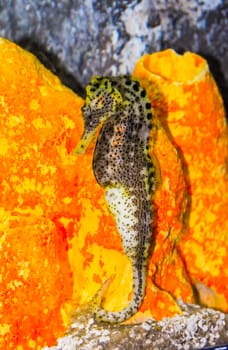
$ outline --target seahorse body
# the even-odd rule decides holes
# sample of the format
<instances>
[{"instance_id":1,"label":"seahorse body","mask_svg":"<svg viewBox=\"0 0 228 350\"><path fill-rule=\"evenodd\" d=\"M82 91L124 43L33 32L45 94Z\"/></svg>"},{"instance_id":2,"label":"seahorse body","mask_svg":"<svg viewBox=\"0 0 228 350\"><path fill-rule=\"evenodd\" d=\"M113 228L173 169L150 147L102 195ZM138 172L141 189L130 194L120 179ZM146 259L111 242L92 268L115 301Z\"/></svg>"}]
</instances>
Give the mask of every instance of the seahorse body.
<instances>
[{"instance_id":1,"label":"seahorse body","mask_svg":"<svg viewBox=\"0 0 228 350\"><path fill-rule=\"evenodd\" d=\"M151 194L155 189L155 168L148 154L149 133L152 126L152 119L151 106L145 90L140 86L139 82L132 80L124 76L119 77L94 77L86 88L87 97L82 110L85 130L75 152L80 153L84 152L96 132L99 125L103 123L98 137L93 158L93 169L97 182L105 188L105 197L111 212L114 216L122 241L124 251L132 263L133 277L133 287L132 298L128 305L121 311L111 312L105 310L95 303L93 307L95 315L98 320L113 323L124 321L136 313L143 300L145 292L148 258L151 239L152 223Z\"/></svg>"}]
</instances>

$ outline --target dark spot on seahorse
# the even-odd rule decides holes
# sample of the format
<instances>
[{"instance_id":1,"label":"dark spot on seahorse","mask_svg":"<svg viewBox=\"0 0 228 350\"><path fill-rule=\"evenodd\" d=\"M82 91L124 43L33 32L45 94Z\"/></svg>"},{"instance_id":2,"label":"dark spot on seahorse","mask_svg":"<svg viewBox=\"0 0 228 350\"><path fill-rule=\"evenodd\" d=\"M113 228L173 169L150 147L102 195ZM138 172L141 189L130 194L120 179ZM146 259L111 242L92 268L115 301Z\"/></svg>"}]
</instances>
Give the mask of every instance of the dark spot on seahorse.
<instances>
[{"instance_id":1,"label":"dark spot on seahorse","mask_svg":"<svg viewBox=\"0 0 228 350\"><path fill-rule=\"evenodd\" d=\"M143 99L146 95L146 91L143 89L141 92L141 96Z\"/></svg>"},{"instance_id":2,"label":"dark spot on seahorse","mask_svg":"<svg viewBox=\"0 0 228 350\"><path fill-rule=\"evenodd\" d=\"M139 85L136 81L133 86L134 91L138 92L139 90Z\"/></svg>"},{"instance_id":3,"label":"dark spot on seahorse","mask_svg":"<svg viewBox=\"0 0 228 350\"><path fill-rule=\"evenodd\" d=\"M93 87L96 89L100 88L99 87L99 83L94 83Z\"/></svg>"},{"instance_id":4,"label":"dark spot on seahorse","mask_svg":"<svg viewBox=\"0 0 228 350\"><path fill-rule=\"evenodd\" d=\"M100 82L104 80L104 77L100 76L98 76L95 78L97 82Z\"/></svg>"},{"instance_id":5,"label":"dark spot on seahorse","mask_svg":"<svg viewBox=\"0 0 228 350\"><path fill-rule=\"evenodd\" d=\"M130 86L132 83L133 82L129 79L127 79L125 83L126 85Z\"/></svg>"}]
</instances>

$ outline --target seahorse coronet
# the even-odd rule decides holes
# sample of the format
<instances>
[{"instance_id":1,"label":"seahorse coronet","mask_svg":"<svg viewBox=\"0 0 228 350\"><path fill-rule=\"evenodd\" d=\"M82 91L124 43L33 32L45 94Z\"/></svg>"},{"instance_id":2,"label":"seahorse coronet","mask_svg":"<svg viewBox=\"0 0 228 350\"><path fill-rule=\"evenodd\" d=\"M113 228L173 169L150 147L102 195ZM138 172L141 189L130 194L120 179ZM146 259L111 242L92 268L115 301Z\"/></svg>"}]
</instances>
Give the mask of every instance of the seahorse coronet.
<instances>
[{"instance_id":1,"label":"seahorse coronet","mask_svg":"<svg viewBox=\"0 0 228 350\"><path fill-rule=\"evenodd\" d=\"M82 153L91 141L99 126L102 125L97 139L93 157L93 171L98 184L105 188L105 199L112 215L114 216L119 233L121 237L124 251L132 265L133 282L132 287L132 299L124 309L114 312L103 309L100 304L102 296L95 298L92 307L96 320L111 323L123 322L135 314L142 303L145 291L149 250L152 238L152 224L153 216L151 202L151 195L155 191L156 179L156 172L155 167L148 152L148 145L152 123L151 105L146 92L139 82L126 76L114 77L102 77L98 76L93 78L86 88L87 96L82 110L84 121L84 133L77 148L77 153Z\"/></svg>"}]
</instances>

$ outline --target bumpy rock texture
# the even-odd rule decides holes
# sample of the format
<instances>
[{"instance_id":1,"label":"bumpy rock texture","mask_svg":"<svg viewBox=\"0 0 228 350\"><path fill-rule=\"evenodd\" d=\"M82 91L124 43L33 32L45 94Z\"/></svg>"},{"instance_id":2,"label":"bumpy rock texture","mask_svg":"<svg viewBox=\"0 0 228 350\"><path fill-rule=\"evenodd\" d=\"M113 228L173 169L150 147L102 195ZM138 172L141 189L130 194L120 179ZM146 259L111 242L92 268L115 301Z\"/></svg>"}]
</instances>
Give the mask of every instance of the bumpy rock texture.
<instances>
[{"instance_id":1,"label":"bumpy rock texture","mask_svg":"<svg viewBox=\"0 0 228 350\"><path fill-rule=\"evenodd\" d=\"M3 0L0 5L0 35L10 39L33 51L46 61L43 53L47 53L61 78L71 87L79 91L78 85L85 85L94 74L119 74L131 72L138 58L146 52L156 51L171 47L178 51L190 50L201 54L208 60L225 99L227 99L228 69L228 0L192 0L188 1L164 0L134 0L116 1L67 0L63 1L51 0L36 1L20 0L9 1Z\"/></svg>"},{"instance_id":2,"label":"bumpy rock texture","mask_svg":"<svg viewBox=\"0 0 228 350\"><path fill-rule=\"evenodd\" d=\"M224 314L214 310L201 308L195 305L187 305L181 302L179 303L183 310L183 315L172 318L165 318L157 323L152 320L149 320L133 327L121 325L111 326L103 326L95 323L93 317L86 312L75 315L75 319L68 334L65 338L59 339L57 347L45 348L42 350L75 350L79 349L84 350L89 350L93 349L100 350L104 349L111 350L117 349L120 350L143 350L189 350L206 348L204 346L215 346L228 341L227 325L228 321Z\"/></svg>"}]
</instances>

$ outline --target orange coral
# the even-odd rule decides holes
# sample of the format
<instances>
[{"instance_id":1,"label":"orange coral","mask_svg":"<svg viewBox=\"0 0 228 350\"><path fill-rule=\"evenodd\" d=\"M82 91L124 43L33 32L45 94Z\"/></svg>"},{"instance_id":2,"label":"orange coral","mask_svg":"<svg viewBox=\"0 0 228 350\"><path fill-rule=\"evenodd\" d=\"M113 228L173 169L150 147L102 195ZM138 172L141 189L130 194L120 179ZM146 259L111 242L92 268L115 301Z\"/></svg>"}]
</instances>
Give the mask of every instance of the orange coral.
<instances>
[{"instance_id":1,"label":"orange coral","mask_svg":"<svg viewBox=\"0 0 228 350\"><path fill-rule=\"evenodd\" d=\"M106 296L104 307L111 310L121 309L127 304L131 291L131 265L122 250L121 242L115 223L106 206L103 189L96 183L91 166L94 145L90 146L85 155L75 157L72 152L79 140L83 127L80 109L84 101L60 83L58 79L41 65L34 56L6 40L0 39L0 106L1 120L0 154L1 180L0 219L1 240L0 271L0 349L38 349L46 344L51 345L66 329L64 323L73 307L89 301L107 278L112 277ZM198 56L188 54L180 58L170 51L144 57L139 62L134 73L146 87L154 107L154 113L158 120L156 135L152 134L151 156L157 158L160 167L162 182L153 200L157 208L156 243L150 263L146 296L140 311L135 317L139 319L151 316L158 318L175 314L180 311L172 296L181 297L186 301L194 301L190 278L202 292L204 302L223 306L227 295L225 281L219 279L219 274L226 276L227 271L221 271L227 257L225 238L227 234L227 210L224 162L225 127L221 100L212 78L204 67L204 61ZM212 100L202 105L202 91ZM185 80L182 84L172 83L174 79ZM182 71L187 64L192 74ZM183 161L187 164L188 175L183 168ZM192 215L187 216L190 203ZM214 295L207 287L214 287ZM213 123L213 135L209 124ZM183 231L188 223L188 232ZM205 208L211 209L204 215ZM202 125L202 118L208 121ZM195 254L197 250L201 252L200 256ZM192 144L193 135L197 140ZM211 187L212 181L216 192Z\"/></svg>"},{"instance_id":2,"label":"orange coral","mask_svg":"<svg viewBox=\"0 0 228 350\"><path fill-rule=\"evenodd\" d=\"M173 145L177 148L185 171L185 177L188 187L189 198L191 198L190 207L190 213L187 224L187 231L179 245L181 255L186 264L186 268L192 282L198 290L200 299L203 304L228 311L228 251L228 175L227 170L228 148L227 128L222 100L216 85L210 72L206 61L201 57L192 53L185 53L182 57L170 49L156 54L143 56L136 65L134 74L148 90L155 112Z\"/></svg>"},{"instance_id":3,"label":"orange coral","mask_svg":"<svg viewBox=\"0 0 228 350\"><path fill-rule=\"evenodd\" d=\"M72 295L72 273L67 254L68 246L67 237L74 234L73 225L78 219L78 213L75 209L75 189L77 182L77 171L75 167L75 158L69 154L82 128L82 123L80 117L80 108L83 101L68 89L62 86L58 78L45 69L34 56L5 40L0 39L0 121L1 125L0 148L0 184L1 188L0 207L0 228L1 232L0 247L0 349L38 349L45 344L53 344L56 338L64 333L65 328L62 320L61 307ZM66 220L68 230L66 230L60 216Z\"/></svg>"}]
</instances>

